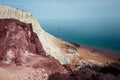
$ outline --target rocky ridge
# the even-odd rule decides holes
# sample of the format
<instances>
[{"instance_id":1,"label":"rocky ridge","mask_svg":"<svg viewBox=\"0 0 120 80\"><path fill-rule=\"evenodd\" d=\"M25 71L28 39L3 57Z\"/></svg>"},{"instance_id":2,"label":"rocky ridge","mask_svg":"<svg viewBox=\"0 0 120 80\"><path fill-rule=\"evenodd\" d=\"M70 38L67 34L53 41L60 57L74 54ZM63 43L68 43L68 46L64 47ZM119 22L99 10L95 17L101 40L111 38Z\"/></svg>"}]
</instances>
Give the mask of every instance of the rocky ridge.
<instances>
[{"instance_id":1,"label":"rocky ridge","mask_svg":"<svg viewBox=\"0 0 120 80\"><path fill-rule=\"evenodd\" d=\"M10 18L9 19L4 18L6 19L0 19L0 68L1 66L0 72L5 70L6 71L7 69L8 73L4 71L4 74L9 75L10 75L9 73L10 71L14 75L11 79L11 77L8 77L9 80L13 79L15 80L19 80L17 79L21 76L15 77L15 75L14 72L20 72L19 69L22 68L23 68L22 70L26 69L31 70L31 67L33 71L37 69L40 69L37 72L44 75L45 73L46 75L45 79L49 75L56 72L65 73L69 72L63 67L65 66L61 65L59 61L52 57L47 55L46 54L45 50L44 50L40 40L38 38L37 34L33 32L32 25L27 23L24 23L18 20ZM24 72L25 72L23 76L24 76L30 71L25 70ZM30 78L33 75L34 75L34 73L29 76ZM2 77L2 73L0 76L0 80ZM34 77L35 79L35 76L28 80L30 80ZM19 74L22 75L22 72ZM37 74L35 75L40 75L38 74ZM44 79L42 78L41 78L39 79ZM44 72L41 72L42 71Z\"/></svg>"},{"instance_id":2,"label":"rocky ridge","mask_svg":"<svg viewBox=\"0 0 120 80\"><path fill-rule=\"evenodd\" d=\"M68 63L66 64L70 63L70 58L72 57L68 54L66 54L66 52L62 49L60 47L57 43L58 39L44 31L41 27L38 21L29 13L23 10L20 10L15 8L11 8L7 6L0 5L0 16L1 20L3 18L11 18L19 20L26 23L31 23L33 27L33 31L38 35L39 41L40 39L42 46L43 44L43 48L45 49L47 55L50 55L54 57L58 60L60 61L60 63L64 64Z\"/></svg>"}]
</instances>

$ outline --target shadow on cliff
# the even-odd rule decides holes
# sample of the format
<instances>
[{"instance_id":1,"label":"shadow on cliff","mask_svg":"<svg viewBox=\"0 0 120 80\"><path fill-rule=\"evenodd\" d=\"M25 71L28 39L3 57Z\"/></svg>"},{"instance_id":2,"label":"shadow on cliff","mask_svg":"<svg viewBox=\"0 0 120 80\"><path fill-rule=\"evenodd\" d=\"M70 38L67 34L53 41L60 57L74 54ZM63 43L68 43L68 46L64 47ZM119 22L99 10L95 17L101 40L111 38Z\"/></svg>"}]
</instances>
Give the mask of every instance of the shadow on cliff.
<instances>
[{"instance_id":1,"label":"shadow on cliff","mask_svg":"<svg viewBox=\"0 0 120 80\"><path fill-rule=\"evenodd\" d=\"M70 72L66 74L62 74L58 72L59 73L55 73L51 75L50 75L48 80L120 80L120 60L117 61L110 64L106 64L105 66L100 66L96 65L90 66L89 65L81 68L78 70Z\"/></svg>"}]
</instances>

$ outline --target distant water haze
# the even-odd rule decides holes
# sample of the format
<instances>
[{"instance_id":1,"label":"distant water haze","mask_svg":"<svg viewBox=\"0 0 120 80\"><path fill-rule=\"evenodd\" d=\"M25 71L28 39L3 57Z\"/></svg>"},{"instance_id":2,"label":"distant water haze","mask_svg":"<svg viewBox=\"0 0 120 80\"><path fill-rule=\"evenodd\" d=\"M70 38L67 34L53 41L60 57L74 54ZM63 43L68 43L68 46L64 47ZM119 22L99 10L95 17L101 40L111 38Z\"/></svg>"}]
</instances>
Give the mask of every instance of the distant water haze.
<instances>
[{"instance_id":1,"label":"distant water haze","mask_svg":"<svg viewBox=\"0 0 120 80\"><path fill-rule=\"evenodd\" d=\"M85 20L87 19L84 19L80 20L42 20L40 21L41 25L45 30L51 34L56 36L57 37L61 38L65 40L74 42L85 45L94 46L102 48L112 49L115 50L119 50L120 52L120 19L89 19Z\"/></svg>"},{"instance_id":2,"label":"distant water haze","mask_svg":"<svg viewBox=\"0 0 120 80\"><path fill-rule=\"evenodd\" d=\"M81 44L87 45L100 47L105 48L107 48L120 51L120 0L0 0L0 4L6 5L9 6L16 8L19 8L29 12L37 19L38 19L41 25L45 30L51 34L52 34L57 37L62 38L65 40L75 42Z\"/></svg>"}]
</instances>

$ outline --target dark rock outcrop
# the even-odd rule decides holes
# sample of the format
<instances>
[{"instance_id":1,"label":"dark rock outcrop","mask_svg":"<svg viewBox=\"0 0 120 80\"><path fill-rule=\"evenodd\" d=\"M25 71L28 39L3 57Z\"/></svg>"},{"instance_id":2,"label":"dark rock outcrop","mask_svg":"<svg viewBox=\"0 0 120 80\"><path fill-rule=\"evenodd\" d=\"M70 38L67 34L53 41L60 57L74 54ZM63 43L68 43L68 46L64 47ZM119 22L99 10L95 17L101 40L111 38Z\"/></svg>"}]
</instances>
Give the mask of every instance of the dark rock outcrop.
<instances>
[{"instance_id":1,"label":"dark rock outcrop","mask_svg":"<svg viewBox=\"0 0 120 80\"><path fill-rule=\"evenodd\" d=\"M33 32L32 28L32 24L27 24L14 19L0 19L0 60L9 64L10 63L24 63L30 60L31 56L33 56L40 55L45 56L46 54L43 48L41 43L36 34L36 33Z\"/></svg>"},{"instance_id":2,"label":"dark rock outcrop","mask_svg":"<svg viewBox=\"0 0 120 80\"><path fill-rule=\"evenodd\" d=\"M103 66L93 65L95 66L88 66L90 65L80 68L79 70L73 71L70 72L66 74L62 74L58 72L51 75L50 75L48 80L120 80L120 62L118 61L116 62L114 62L110 64L107 64Z\"/></svg>"}]
</instances>

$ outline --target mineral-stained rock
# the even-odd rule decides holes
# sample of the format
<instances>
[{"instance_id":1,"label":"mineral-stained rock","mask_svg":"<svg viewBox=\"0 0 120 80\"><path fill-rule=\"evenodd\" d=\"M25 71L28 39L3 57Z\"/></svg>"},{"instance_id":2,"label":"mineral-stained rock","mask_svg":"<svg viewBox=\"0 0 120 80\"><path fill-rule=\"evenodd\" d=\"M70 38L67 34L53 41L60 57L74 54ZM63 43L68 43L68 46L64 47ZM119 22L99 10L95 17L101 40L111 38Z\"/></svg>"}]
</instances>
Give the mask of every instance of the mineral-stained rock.
<instances>
[{"instance_id":1,"label":"mineral-stained rock","mask_svg":"<svg viewBox=\"0 0 120 80\"><path fill-rule=\"evenodd\" d=\"M47 56L46 57L40 56L36 62L37 63L33 63L31 66L36 69L42 68L43 69L48 73L51 74L57 72L63 73L67 73L69 71L67 69L62 66L64 65L61 65L59 61L55 60L53 57ZM29 67L29 64L28 65Z\"/></svg>"},{"instance_id":2,"label":"mineral-stained rock","mask_svg":"<svg viewBox=\"0 0 120 80\"><path fill-rule=\"evenodd\" d=\"M111 67L106 70L106 67L101 70L102 71L97 71L98 67L92 67L94 68L85 67L90 64L96 65L95 64L100 64L98 57L104 59L104 57L99 55L95 55L95 53L99 53L99 51L94 51L94 54L89 53L89 50L79 45L74 43L70 43L63 40L57 38L49 34L42 29L39 24L37 20L30 14L29 13L22 10L11 8L6 6L0 5L0 80L119 80L120 77L118 68L117 71L117 76L112 75L112 72L108 72ZM114 69L113 69L109 71L116 70ZM94 58L97 56L98 58ZM116 72L116 71L112 71L115 72Z\"/></svg>"},{"instance_id":3,"label":"mineral-stained rock","mask_svg":"<svg viewBox=\"0 0 120 80\"><path fill-rule=\"evenodd\" d=\"M63 73L67 73L67 70L61 65L59 61L58 61L52 57L51 56L47 56L46 53L43 48L42 45L37 36L36 33L33 32L32 28L32 24L28 24L18 21L20 20L12 19L0 19L0 65L1 67L6 66L10 64L15 64L21 66L31 67L35 69L41 69L45 71L45 72L49 74L57 72Z\"/></svg>"},{"instance_id":4,"label":"mineral-stained rock","mask_svg":"<svg viewBox=\"0 0 120 80\"><path fill-rule=\"evenodd\" d=\"M56 59L60 61L61 64L70 64L71 56L71 55L65 53L68 53L64 51L61 47L61 42L65 42L57 38L52 35L51 35L45 31L44 31L40 25L40 24L30 13L23 10L18 9L9 7L8 6L0 5L0 19L9 18L11 18L19 20L26 23L31 23L33 27L32 27L34 32L36 33L39 39L40 40L43 47L47 55L51 55L52 56Z\"/></svg>"},{"instance_id":5,"label":"mineral-stained rock","mask_svg":"<svg viewBox=\"0 0 120 80\"><path fill-rule=\"evenodd\" d=\"M4 62L9 64L10 63L24 63L29 61L32 56L41 55L45 55L45 52L36 34L37 33L34 33L32 29L32 25L31 24L27 24L14 19L0 19L0 60Z\"/></svg>"}]
</instances>

